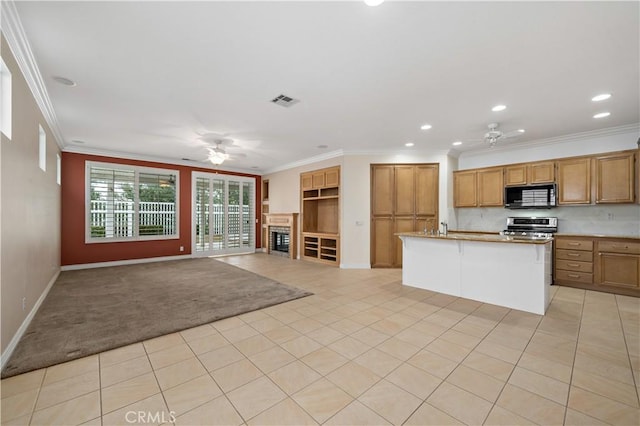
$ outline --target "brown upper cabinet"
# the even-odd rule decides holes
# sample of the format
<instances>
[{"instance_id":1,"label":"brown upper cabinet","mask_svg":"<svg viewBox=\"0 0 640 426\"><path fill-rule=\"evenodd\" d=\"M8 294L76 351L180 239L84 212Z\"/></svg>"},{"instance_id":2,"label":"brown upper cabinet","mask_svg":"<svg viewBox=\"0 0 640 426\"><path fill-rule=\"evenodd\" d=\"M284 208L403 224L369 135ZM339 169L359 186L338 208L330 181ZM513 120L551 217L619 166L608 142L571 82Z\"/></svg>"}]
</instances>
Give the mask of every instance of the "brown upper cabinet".
<instances>
[{"instance_id":1,"label":"brown upper cabinet","mask_svg":"<svg viewBox=\"0 0 640 426\"><path fill-rule=\"evenodd\" d=\"M468 171L453 171L454 183L454 207L477 207L477 170L470 170Z\"/></svg>"},{"instance_id":2,"label":"brown upper cabinet","mask_svg":"<svg viewBox=\"0 0 640 426\"><path fill-rule=\"evenodd\" d=\"M505 166L505 186L552 183L555 181L555 163L552 161L548 161L544 162L539 162Z\"/></svg>"},{"instance_id":3,"label":"brown upper cabinet","mask_svg":"<svg viewBox=\"0 0 640 426\"><path fill-rule=\"evenodd\" d=\"M491 207L498 206L502 207L504 204L504 183L503 174L504 170L502 167L478 171L478 207Z\"/></svg>"},{"instance_id":4,"label":"brown upper cabinet","mask_svg":"<svg viewBox=\"0 0 640 426\"><path fill-rule=\"evenodd\" d=\"M587 204L591 204L591 159L587 157L583 158L573 158L557 161L558 193L558 205Z\"/></svg>"},{"instance_id":5,"label":"brown upper cabinet","mask_svg":"<svg viewBox=\"0 0 640 426\"><path fill-rule=\"evenodd\" d=\"M496 168L478 169L463 171L458 171L454 172L454 207L484 207L503 206L504 202L504 168L500 167Z\"/></svg>"},{"instance_id":6,"label":"brown upper cabinet","mask_svg":"<svg viewBox=\"0 0 640 426\"><path fill-rule=\"evenodd\" d=\"M640 174L637 163L638 150L630 150L596 155L566 158L554 160L515 164L479 169L471 169L453 172L454 184L454 207L480 207L503 206L504 186L529 185L557 183L557 205L574 205L614 203L633 203L637 201L640 188Z\"/></svg>"},{"instance_id":7,"label":"brown upper cabinet","mask_svg":"<svg viewBox=\"0 0 640 426\"><path fill-rule=\"evenodd\" d=\"M333 168L332 168L301 174L301 189L306 190L339 187L339 169Z\"/></svg>"},{"instance_id":8,"label":"brown upper cabinet","mask_svg":"<svg viewBox=\"0 0 640 426\"><path fill-rule=\"evenodd\" d=\"M608 155L595 157L596 203L633 203L635 196L634 186L635 158L634 153L620 153L618 154Z\"/></svg>"}]
</instances>

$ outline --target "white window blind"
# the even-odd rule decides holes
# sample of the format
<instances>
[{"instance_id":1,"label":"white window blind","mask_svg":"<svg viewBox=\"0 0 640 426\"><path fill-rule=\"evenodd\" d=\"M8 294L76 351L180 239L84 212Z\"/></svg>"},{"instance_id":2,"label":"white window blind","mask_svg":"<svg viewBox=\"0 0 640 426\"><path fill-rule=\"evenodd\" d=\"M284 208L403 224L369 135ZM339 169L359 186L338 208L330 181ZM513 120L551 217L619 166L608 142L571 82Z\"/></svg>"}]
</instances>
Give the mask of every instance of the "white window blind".
<instances>
[{"instance_id":1,"label":"white window blind","mask_svg":"<svg viewBox=\"0 0 640 426\"><path fill-rule=\"evenodd\" d=\"M89 223L87 238L88 242L120 240L176 238L178 234L177 187L178 171L152 169L89 163L87 169L89 195L88 199Z\"/></svg>"}]
</instances>

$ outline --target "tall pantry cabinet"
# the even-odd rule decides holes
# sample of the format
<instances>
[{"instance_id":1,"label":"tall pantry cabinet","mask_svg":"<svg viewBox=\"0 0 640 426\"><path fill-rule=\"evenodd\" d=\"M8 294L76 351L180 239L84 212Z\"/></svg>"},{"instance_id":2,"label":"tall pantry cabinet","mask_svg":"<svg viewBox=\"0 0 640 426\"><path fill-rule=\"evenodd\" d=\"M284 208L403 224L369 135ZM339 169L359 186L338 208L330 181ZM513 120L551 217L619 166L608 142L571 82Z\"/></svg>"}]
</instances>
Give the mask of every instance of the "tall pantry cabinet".
<instances>
[{"instance_id":1,"label":"tall pantry cabinet","mask_svg":"<svg viewBox=\"0 0 640 426\"><path fill-rule=\"evenodd\" d=\"M438 178L439 168L438 164L371 164L371 267L402 267L402 245L400 239L394 233L438 229L438 194L439 182Z\"/></svg>"}]
</instances>

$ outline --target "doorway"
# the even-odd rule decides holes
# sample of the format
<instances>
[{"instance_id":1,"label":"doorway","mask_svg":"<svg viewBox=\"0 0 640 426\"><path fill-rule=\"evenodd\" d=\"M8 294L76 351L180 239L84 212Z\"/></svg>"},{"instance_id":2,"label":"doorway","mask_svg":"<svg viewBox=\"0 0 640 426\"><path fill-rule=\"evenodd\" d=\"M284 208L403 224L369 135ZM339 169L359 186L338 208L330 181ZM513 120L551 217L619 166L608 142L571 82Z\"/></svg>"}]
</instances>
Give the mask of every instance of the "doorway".
<instances>
[{"instance_id":1,"label":"doorway","mask_svg":"<svg viewBox=\"0 0 640 426\"><path fill-rule=\"evenodd\" d=\"M255 179L235 176L228 176L208 173L194 172L192 184L193 193L192 252L194 256L208 256L228 254L251 253L255 252Z\"/></svg>"}]
</instances>

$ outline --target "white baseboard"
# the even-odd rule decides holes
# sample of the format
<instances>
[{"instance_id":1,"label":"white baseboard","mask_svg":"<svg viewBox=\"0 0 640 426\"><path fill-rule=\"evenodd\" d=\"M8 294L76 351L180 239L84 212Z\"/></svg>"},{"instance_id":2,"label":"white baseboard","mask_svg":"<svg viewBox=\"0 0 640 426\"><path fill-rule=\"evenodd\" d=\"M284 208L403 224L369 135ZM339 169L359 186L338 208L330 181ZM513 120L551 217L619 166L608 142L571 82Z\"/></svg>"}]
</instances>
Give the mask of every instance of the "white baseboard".
<instances>
[{"instance_id":1,"label":"white baseboard","mask_svg":"<svg viewBox=\"0 0 640 426\"><path fill-rule=\"evenodd\" d=\"M341 269L371 269L371 265L369 264L361 263L357 263L351 264L341 263L340 266Z\"/></svg>"},{"instance_id":2,"label":"white baseboard","mask_svg":"<svg viewBox=\"0 0 640 426\"><path fill-rule=\"evenodd\" d=\"M136 259L123 260L117 261L102 262L83 264L65 265L61 267L61 270L64 271L86 269L126 265L173 260L188 259L194 257L190 254L186 255L181 255L160 257Z\"/></svg>"},{"instance_id":3,"label":"white baseboard","mask_svg":"<svg viewBox=\"0 0 640 426\"><path fill-rule=\"evenodd\" d=\"M39 308L45 299L60 273L59 269L50 280L46 287L21 325L14 335L6 349L0 356L0 370L2 370L14 351L19 341L24 334Z\"/></svg>"}]
</instances>

